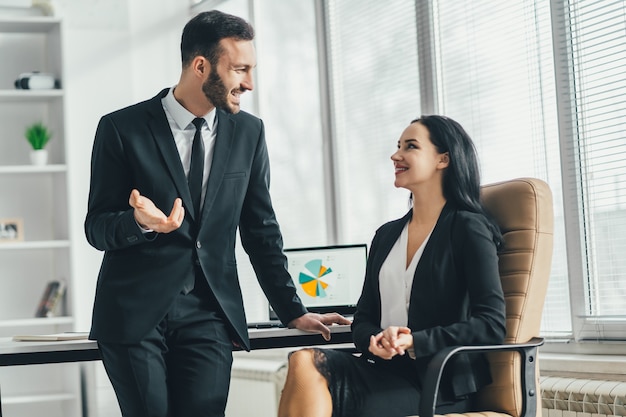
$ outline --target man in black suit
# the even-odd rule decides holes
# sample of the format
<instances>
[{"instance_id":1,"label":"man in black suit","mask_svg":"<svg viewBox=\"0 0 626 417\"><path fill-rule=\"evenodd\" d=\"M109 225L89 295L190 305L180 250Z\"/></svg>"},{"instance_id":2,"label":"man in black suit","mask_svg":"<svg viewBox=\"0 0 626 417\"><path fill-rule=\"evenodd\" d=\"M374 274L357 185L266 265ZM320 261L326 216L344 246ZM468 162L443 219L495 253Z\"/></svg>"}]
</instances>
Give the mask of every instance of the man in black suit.
<instances>
[{"instance_id":1,"label":"man in black suit","mask_svg":"<svg viewBox=\"0 0 626 417\"><path fill-rule=\"evenodd\" d=\"M176 417L223 416L228 393L233 346L249 349L250 345L235 258L235 234L239 227L242 244L249 256L262 288L281 320L290 327L321 333L328 340L331 334L326 324L349 322L337 314L320 315L306 312L286 271L286 259L282 251L282 239L269 196L269 165L262 120L240 110L240 94L253 88L252 72L256 64L253 28L242 19L216 11L198 14L184 28L181 45L182 71L178 84L153 98L102 117L97 129L92 156L91 183L85 229L89 243L105 253L98 279L90 338L97 340L105 366L124 416Z\"/></svg>"}]
</instances>

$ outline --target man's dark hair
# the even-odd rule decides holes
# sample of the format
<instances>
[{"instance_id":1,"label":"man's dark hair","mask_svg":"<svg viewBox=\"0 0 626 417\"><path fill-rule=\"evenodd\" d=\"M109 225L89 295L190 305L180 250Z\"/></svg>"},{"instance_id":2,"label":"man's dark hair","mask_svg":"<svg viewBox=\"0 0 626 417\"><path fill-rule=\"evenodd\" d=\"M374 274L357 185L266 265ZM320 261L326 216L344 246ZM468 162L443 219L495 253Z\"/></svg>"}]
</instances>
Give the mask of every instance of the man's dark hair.
<instances>
[{"instance_id":1,"label":"man's dark hair","mask_svg":"<svg viewBox=\"0 0 626 417\"><path fill-rule=\"evenodd\" d=\"M213 9L212 11L204 12L198 14L187 23L184 28L181 41L181 55L183 68L188 66L196 56L202 56L208 59L212 67L216 66L222 51L219 43L221 39L228 38L233 38L237 40L254 40L254 30L252 26L242 18L224 13Z\"/></svg>"}]
</instances>

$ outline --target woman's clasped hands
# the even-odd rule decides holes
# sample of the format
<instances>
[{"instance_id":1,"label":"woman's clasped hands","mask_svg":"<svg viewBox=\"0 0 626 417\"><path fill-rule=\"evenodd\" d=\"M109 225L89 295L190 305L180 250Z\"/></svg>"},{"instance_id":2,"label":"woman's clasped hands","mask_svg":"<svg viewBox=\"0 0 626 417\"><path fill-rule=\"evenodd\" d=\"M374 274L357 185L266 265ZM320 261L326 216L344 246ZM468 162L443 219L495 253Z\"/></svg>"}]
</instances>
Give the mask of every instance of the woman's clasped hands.
<instances>
[{"instance_id":1,"label":"woman's clasped hands","mask_svg":"<svg viewBox=\"0 0 626 417\"><path fill-rule=\"evenodd\" d=\"M407 350L413 347L413 337L409 328L402 326L390 326L377 334L370 337L369 351L380 358L388 360L397 355L404 355Z\"/></svg>"}]
</instances>

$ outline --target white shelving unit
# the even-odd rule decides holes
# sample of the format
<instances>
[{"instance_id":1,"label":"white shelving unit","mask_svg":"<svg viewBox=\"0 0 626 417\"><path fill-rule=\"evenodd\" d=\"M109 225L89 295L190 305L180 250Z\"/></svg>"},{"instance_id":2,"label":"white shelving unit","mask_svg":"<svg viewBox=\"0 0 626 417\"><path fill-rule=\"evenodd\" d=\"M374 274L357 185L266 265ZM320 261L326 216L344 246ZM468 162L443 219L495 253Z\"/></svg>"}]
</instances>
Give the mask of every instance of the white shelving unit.
<instances>
[{"instance_id":1,"label":"white shelving unit","mask_svg":"<svg viewBox=\"0 0 626 417\"><path fill-rule=\"evenodd\" d=\"M41 16L0 16L0 126L0 218L20 218L23 228L23 239L19 241L0 240L0 337L22 334L54 333L75 330L70 301L72 295L71 244L68 220L68 184L66 160L64 94L63 89L45 90L16 90L13 83L20 73L36 71L54 74L62 82L62 23L60 18ZM4 417L21 417L43 415L50 417L79 417L82 413L81 386L79 363L6 367L0 368L0 386L2 393L2 412ZM35 122L43 122L54 134L47 147L49 154L49 164L45 166L32 166L29 159L30 146L24 137L25 127ZM67 288L64 302L57 317L34 318L39 301L48 281L66 280Z\"/></svg>"}]
</instances>

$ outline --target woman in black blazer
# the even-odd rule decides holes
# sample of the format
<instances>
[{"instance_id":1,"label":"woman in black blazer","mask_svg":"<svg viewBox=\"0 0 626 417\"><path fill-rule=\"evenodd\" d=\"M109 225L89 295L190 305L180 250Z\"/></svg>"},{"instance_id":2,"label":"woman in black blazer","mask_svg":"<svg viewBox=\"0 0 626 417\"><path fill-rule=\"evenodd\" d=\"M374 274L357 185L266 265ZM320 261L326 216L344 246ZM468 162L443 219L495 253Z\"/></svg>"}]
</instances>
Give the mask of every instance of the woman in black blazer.
<instances>
[{"instance_id":1,"label":"woman in black blazer","mask_svg":"<svg viewBox=\"0 0 626 417\"><path fill-rule=\"evenodd\" d=\"M289 360L289 370L279 407L279 417L311 417L402 416L418 414L422 380L429 360L436 352L448 346L502 343L505 335L505 305L499 276L497 249L502 239L496 225L487 218L479 201L480 179L476 152L471 139L458 123L443 116L424 116L411 122L398 140L398 151L391 156L395 169L395 186L408 189L411 193L412 208L403 218L385 224L378 229L371 245L364 285L352 326L353 339L358 350L364 353L359 357L338 350L304 349L293 353ZM437 413L461 412L471 409L473 394L491 380L488 364L484 356L475 355L459 355L444 372Z\"/></svg>"}]
</instances>

